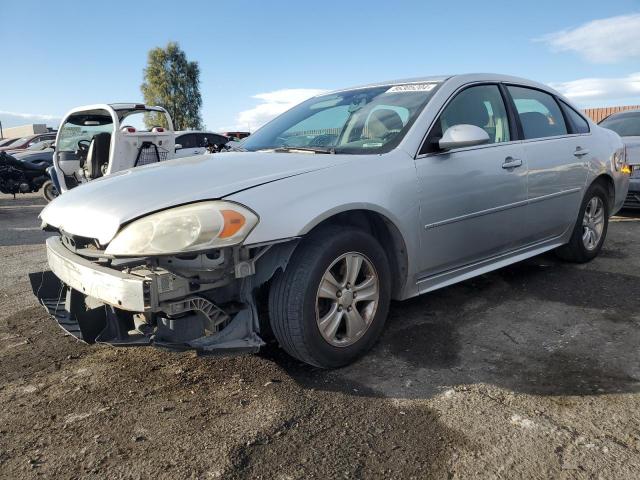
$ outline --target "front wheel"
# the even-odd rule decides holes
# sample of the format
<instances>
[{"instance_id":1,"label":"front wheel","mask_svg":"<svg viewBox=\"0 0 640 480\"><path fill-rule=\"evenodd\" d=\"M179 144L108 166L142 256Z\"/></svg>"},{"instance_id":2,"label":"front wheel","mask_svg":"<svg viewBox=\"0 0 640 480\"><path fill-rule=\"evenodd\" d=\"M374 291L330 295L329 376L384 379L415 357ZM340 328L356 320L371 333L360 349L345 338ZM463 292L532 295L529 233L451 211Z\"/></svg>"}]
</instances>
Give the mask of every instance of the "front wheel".
<instances>
[{"instance_id":1,"label":"front wheel","mask_svg":"<svg viewBox=\"0 0 640 480\"><path fill-rule=\"evenodd\" d=\"M270 291L269 300L269 313L272 330L280 345L291 355L306 363L323 368L334 368L350 363L370 349L381 334L388 312L390 297L390 270L386 254L374 237L361 230L331 226L322 228L305 238L297 248L285 270L276 277Z\"/></svg>"},{"instance_id":2,"label":"front wheel","mask_svg":"<svg viewBox=\"0 0 640 480\"><path fill-rule=\"evenodd\" d=\"M577 263L584 263L590 261L598 255L604 243L608 229L609 213L609 198L606 190L603 185L596 183L589 188L584 196L576 223L569 243L556 250L557 255L564 260Z\"/></svg>"},{"instance_id":3,"label":"front wheel","mask_svg":"<svg viewBox=\"0 0 640 480\"><path fill-rule=\"evenodd\" d=\"M42 189L44 198L49 202L50 202L54 199L59 195L59 193L57 189L51 180L47 180L43 185Z\"/></svg>"}]
</instances>

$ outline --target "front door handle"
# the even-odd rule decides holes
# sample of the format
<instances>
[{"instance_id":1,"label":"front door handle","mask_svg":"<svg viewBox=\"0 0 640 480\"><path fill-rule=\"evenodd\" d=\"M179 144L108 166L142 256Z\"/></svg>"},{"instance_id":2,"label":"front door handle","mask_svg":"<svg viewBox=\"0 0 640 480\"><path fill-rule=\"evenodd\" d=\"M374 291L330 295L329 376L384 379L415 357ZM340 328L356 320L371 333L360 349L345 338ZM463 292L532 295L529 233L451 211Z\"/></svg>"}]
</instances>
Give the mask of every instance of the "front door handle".
<instances>
[{"instance_id":1,"label":"front door handle","mask_svg":"<svg viewBox=\"0 0 640 480\"><path fill-rule=\"evenodd\" d=\"M574 152L574 156L578 157L578 158L583 156L589 154L589 150L581 148L582 147L577 147L575 151Z\"/></svg>"},{"instance_id":2,"label":"front door handle","mask_svg":"<svg viewBox=\"0 0 640 480\"><path fill-rule=\"evenodd\" d=\"M504 169L511 169L516 168L522 166L522 160L517 158L509 157L507 157L502 165L503 170Z\"/></svg>"}]
</instances>

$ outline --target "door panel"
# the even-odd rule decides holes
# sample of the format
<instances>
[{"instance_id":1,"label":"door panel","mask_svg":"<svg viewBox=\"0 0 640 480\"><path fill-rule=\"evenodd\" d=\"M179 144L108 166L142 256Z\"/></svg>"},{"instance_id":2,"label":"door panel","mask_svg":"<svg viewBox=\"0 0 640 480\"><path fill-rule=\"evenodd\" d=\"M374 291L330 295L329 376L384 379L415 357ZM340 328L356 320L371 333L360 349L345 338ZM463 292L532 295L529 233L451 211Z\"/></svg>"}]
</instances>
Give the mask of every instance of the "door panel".
<instances>
[{"instance_id":1,"label":"door panel","mask_svg":"<svg viewBox=\"0 0 640 480\"><path fill-rule=\"evenodd\" d=\"M527 196L527 168L522 147L518 142L428 156L416 160L421 189L421 221L422 277L428 276L488 258L515 249L522 244L524 231ZM520 167L503 168L506 159L522 159L524 163Z\"/></svg>"},{"instance_id":2,"label":"door panel","mask_svg":"<svg viewBox=\"0 0 640 480\"><path fill-rule=\"evenodd\" d=\"M496 84L478 84L464 88L447 104L431 129L420 152L428 155L415 160L421 189L421 277L425 277L483 260L517 248L521 245L524 233L527 196L527 165L520 142L512 142L515 124L509 120L502 93ZM437 143L447 129L460 124L473 125L484 130L488 137L488 144L444 152Z\"/></svg>"},{"instance_id":3,"label":"door panel","mask_svg":"<svg viewBox=\"0 0 640 480\"><path fill-rule=\"evenodd\" d=\"M70 176L74 174L79 170L80 166L80 162L75 153L67 151L60 151L55 153L54 161L60 169L65 175Z\"/></svg>"},{"instance_id":4,"label":"door panel","mask_svg":"<svg viewBox=\"0 0 640 480\"><path fill-rule=\"evenodd\" d=\"M184 134L176 138L176 143L182 145L182 148L177 150L175 153L174 158L179 158L191 156L197 154L198 150L198 146L197 135L194 133L190 133L188 134Z\"/></svg>"},{"instance_id":5,"label":"door panel","mask_svg":"<svg viewBox=\"0 0 640 480\"><path fill-rule=\"evenodd\" d=\"M523 144L529 168L528 193L529 205L527 219L527 242L536 242L559 236L574 225L586 178L586 165L590 155L587 143L590 136L571 135L572 126L567 124L560 106L553 96L540 90L517 86L508 86L507 89L515 105L525 139Z\"/></svg>"},{"instance_id":6,"label":"door panel","mask_svg":"<svg viewBox=\"0 0 640 480\"><path fill-rule=\"evenodd\" d=\"M527 241L534 242L559 236L574 225L581 200L586 179L586 164L588 155L577 157L573 155L580 146L586 151L585 136L572 136L524 143L525 154L529 165L529 208L527 228L529 232Z\"/></svg>"}]
</instances>

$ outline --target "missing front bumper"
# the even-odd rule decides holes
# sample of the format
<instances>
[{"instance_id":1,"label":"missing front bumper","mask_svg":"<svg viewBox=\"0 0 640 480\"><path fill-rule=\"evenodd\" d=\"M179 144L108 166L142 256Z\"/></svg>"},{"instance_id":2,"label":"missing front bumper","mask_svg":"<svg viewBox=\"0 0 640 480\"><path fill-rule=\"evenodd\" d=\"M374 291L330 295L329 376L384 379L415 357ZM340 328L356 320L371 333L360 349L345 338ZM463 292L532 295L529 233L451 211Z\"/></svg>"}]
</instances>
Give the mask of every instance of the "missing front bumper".
<instances>
[{"instance_id":1,"label":"missing front bumper","mask_svg":"<svg viewBox=\"0 0 640 480\"><path fill-rule=\"evenodd\" d=\"M249 308L237 312L219 332L185 340L181 339L181 332L191 327L185 322L194 322L198 320L191 317L171 319L161 319L158 325L148 331L136 330L132 313L104 303L94 304L91 308L86 295L61 282L52 271L29 274L32 290L38 299L65 332L86 343L101 343L113 346L154 346L177 351L193 350L201 354L255 353L265 344L255 331L252 313Z\"/></svg>"}]
</instances>

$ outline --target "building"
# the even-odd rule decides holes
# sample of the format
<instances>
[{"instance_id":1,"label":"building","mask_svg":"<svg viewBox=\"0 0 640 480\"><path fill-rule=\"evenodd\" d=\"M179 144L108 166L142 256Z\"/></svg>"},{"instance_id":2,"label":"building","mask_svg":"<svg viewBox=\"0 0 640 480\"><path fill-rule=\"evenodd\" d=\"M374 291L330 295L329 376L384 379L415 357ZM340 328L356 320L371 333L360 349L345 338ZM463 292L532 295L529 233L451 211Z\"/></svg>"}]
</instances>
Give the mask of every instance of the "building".
<instances>
[{"instance_id":1,"label":"building","mask_svg":"<svg viewBox=\"0 0 640 480\"><path fill-rule=\"evenodd\" d=\"M51 130L44 124L27 124L29 125L18 126L14 127L2 128L2 135L0 135L3 138L19 138L28 136L36 134L40 134L49 132Z\"/></svg>"},{"instance_id":2,"label":"building","mask_svg":"<svg viewBox=\"0 0 640 480\"><path fill-rule=\"evenodd\" d=\"M640 109L640 105L636 105L632 106L620 106L614 107L592 108L584 109L583 112L588 116L595 122L597 123L612 114L617 113L622 111Z\"/></svg>"}]
</instances>

